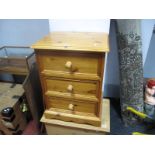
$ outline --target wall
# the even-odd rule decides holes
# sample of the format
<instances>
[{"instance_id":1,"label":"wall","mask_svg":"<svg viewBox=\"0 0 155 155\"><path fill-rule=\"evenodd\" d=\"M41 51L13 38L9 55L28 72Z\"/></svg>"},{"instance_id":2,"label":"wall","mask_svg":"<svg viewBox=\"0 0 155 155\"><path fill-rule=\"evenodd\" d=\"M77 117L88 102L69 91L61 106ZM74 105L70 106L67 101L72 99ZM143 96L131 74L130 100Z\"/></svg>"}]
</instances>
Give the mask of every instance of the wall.
<instances>
[{"instance_id":1,"label":"wall","mask_svg":"<svg viewBox=\"0 0 155 155\"><path fill-rule=\"evenodd\" d=\"M49 33L49 21L46 19L33 20L33 19L12 19L0 19L0 46L8 45L21 46L29 46L41 38L45 35ZM12 77L9 75L1 74L0 79L3 80L12 80Z\"/></svg>"},{"instance_id":2,"label":"wall","mask_svg":"<svg viewBox=\"0 0 155 155\"><path fill-rule=\"evenodd\" d=\"M5 19L1 19L0 22L0 45L10 45L25 46L29 46L41 38L45 35L49 33L49 21L46 19L35 19L37 20L29 19L13 19L9 20Z\"/></svg>"},{"instance_id":3,"label":"wall","mask_svg":"<svg viewBox=\"0 0 155 155\"><path fill-rule=\"evenodd\" d=\"M149 48L152 35L153 28L155 23L155 19L142 19L141 22L141 26L142 40L142 45L143 59L143 66L145 63L146 59Z\"/></svg>"},{"instance_id":4,"label":"wall","mask_svg":"<svg viewBox=\"0 0 155 155\"><path fill-rule=\"evenodd\" d=\"M145 19L143 20L142 21L142 43L143 57L144 73L144 77L147 78L154 78L155 76L155 68L152 66L155 66L155 34L153 34L153 30L155 23L155 19L151 19L149 20Z\"/></svg>"},{"instance_id":5,"label":"wall","mask_svg":"<svg viewBox=\"0 0 155 155\"><path fill-rule=\"evenodd\" d=\"M107 57L106 75L105 77L104 96L107 97L119 97L120 94L119 89L120 82L119 75L119 67L118 54L117 45L116 34L115 23L112 19L111 21L110 28L110 32L109 36L110 40L109 39L110 48L110 52Z\"/></svg>"},{"instance_id":6,"label":"wall","mask_svg":"<svg viewBox=\"0 0 155 155\"><path fill-rule=\"evenodd\" d=\"M50 28L51 33L53 31L76 31L81 32L79 31L83 32L85 31L88 32L105 32L109 33L109 30L110 20L106 19L108 20L49 20Z\"/></svg>"},{"instance_id":7,"label":"wall","mask_svg":"<svg viewBox=\"0 0 155 155\"><path fill-rule=\"evenodd\" d=\"M155 78L155 35L153 32L151 39L147 55L144 67L144 77L147 78Z\"/></svg>"}]
</instances>

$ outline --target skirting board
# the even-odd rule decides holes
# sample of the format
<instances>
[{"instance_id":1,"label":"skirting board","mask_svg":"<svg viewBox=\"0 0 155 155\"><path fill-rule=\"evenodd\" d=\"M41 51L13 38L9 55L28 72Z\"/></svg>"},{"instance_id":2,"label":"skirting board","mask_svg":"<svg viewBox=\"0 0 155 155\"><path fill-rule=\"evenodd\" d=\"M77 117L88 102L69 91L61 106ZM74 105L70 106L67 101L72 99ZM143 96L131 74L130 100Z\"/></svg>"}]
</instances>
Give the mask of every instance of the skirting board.
<instances>
[{"instance_id":1,"label":"skirting board","mask_svg":"<svg viewBox=\"0 0 155 155\"><path fill-rule=\"evenodd\" d=\"M53 119L46 119L44 115L43 116L41 119L41 123L42 121L45 125L46 130L48 135L92 135L90 134L95 135L101 134L102 135L106 134L110 132L110 103L109 99L103 99L102 106L102 123L101 127L97 127L89 125L75 123L71 122L67 122L59 120Z\"/></svg>"}]
</instances>

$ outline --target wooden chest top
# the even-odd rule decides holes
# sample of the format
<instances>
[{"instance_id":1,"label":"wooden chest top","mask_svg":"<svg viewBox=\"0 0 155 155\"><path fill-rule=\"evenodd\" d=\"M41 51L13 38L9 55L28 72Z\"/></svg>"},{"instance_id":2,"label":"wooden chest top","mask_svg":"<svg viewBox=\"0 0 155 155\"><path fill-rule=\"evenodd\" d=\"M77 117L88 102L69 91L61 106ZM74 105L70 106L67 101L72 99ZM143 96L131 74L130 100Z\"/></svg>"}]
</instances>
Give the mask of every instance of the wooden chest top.
<instances>
[{"instance_id":1,"label":"wooden chest top","mask_svg":"<svg viewBox=\"0 0 155 155\"><path fill-rule=\"evenodd\" d=\"M95 32L53 32L51 33L33 45L31 47L35 49L41 49L58 50L58 52L60 52L66 50L74 51L93 52L108 52L109 50L109 44L108 35L107 33Z\"/></svg>"}]
</instances>

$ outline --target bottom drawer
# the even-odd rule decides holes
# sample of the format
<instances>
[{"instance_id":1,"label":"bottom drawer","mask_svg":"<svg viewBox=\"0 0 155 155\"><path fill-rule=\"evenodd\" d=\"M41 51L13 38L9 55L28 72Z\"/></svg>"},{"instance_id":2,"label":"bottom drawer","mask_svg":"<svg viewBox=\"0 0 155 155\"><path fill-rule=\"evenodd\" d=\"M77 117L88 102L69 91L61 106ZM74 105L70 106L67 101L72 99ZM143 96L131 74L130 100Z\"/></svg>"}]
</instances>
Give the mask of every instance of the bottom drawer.
<instances>
[{"instance_id":1,"label":"bottom drawer","mask_svg":"<svg viewBox=\"0 0 155 155\"><path fill-rule=\"evenodd\" d=\"M47 97L47 109L53 108L62 109L66 110L73 113L76 112L88 113L96 115L97 109L96 110L97 106L97 103L91 102L85 102L74 100L70 100L64 99L53 97Z\"/></svg>"},{"instance_id":2,"label":"bottom drawer","mask_svg":"<svg viewBox=\"0 0 155 155\"><path fill-rule=\"evenodd\" d=\"M98 117L94 115L88 114L86 116L86 112L85 115L80 115L80 113L76 114L78 113L66 113L66 111L63 111L59 109L52 109L52 108L49 110L45 110L44 112L45 118L50 119L56 119L68 122L73 122L82 124L86 124L96 126L101 126L101 119Z\"/></svg>"},{"instance_id":3,"label":"bottom drawer","mask_svg":"<svg viewBox=\"0 0 155 155\"><path fill-rule=\"evenodd\" d=\"M45 127L47 125L56 131L49 132L47 131L48 134L65 134L64 129L65 128L73 128L83 130L87 130L103 132L109 133L110 131L110 110L109 101L108 99L104 99L102 102L102 113L100 118L95 116L93 116L93 114L82 116L70 113L68 113L62 112L65 110L59 110L52 108L49 110L45 110L43 115L41 119L41 122L45 123ZM55 126L65 127L60 131L63 131L60 133L56 132L59 130L53 128L53 126ZM69 132L65 133L68 134L71 134L70 130ZM78 132L77 132L77 133L81 134Z\"/></svg>"}]
</instances>

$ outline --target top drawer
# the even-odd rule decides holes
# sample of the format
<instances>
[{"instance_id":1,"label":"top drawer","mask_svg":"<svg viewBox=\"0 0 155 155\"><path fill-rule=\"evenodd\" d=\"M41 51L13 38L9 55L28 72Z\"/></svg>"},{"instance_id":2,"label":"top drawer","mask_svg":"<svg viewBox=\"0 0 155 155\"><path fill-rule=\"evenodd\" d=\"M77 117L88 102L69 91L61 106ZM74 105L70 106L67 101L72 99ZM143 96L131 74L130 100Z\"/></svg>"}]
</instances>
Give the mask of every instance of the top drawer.
<instances>
[{"instance_id":1,"label":"top drawer","mask_svg":"<svg viewBox=\"0 0 155 155\"><path fill-rule=\"evenodd\" d=\"M40 67L40 71L43 73L51 73L52 76L53 76L52 74L68 74L71 76L89 76L100 77L99 66L100 68L100 59L104 59L98 54L85 54L81 53L65 52L62 51L62 54L61 52L57 53L53 51L48 51L41 51L37 52L37 60L39 61Z\"/></svg>"}]
</instances>

